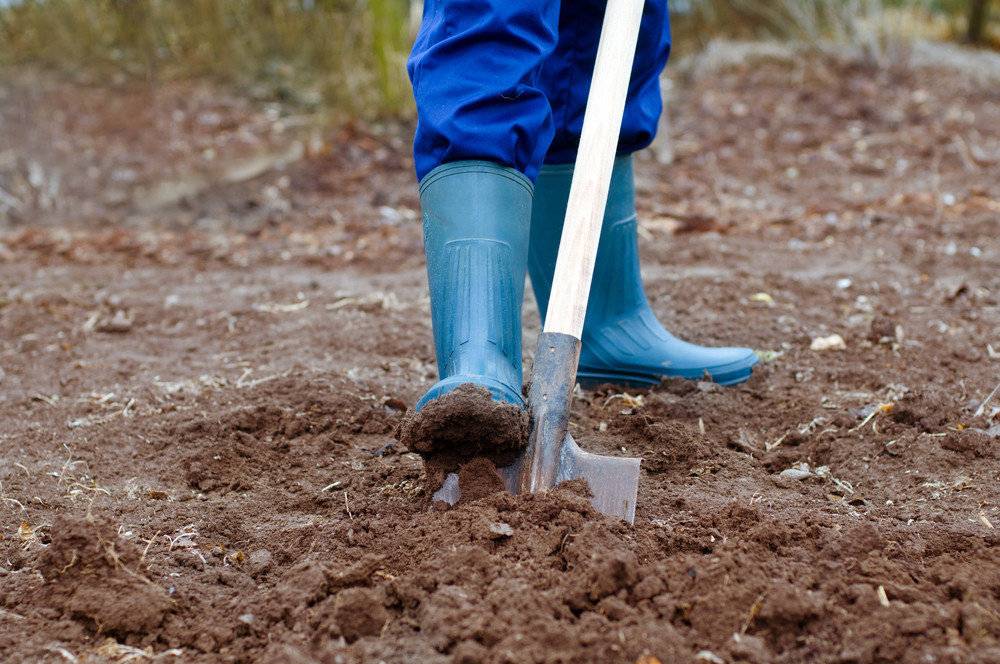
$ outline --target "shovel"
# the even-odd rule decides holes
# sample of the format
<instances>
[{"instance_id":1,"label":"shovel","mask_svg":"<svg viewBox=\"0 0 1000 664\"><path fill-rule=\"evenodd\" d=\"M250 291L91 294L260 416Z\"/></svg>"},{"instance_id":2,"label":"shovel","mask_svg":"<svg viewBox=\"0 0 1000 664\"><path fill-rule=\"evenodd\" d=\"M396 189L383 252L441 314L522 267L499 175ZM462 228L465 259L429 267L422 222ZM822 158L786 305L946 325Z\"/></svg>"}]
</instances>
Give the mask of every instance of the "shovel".
<instances>
[{"instance_id":1,"label":"shovel","mask_svg":"<svg viewBox=\"0 0 1000 664\"><path fill-rule=\"evenodd\" d=\"M568 422L577 369L585 314L635 51L644 0L609 0L606 8L567 207L544 328L538 339L528 400L531 426L529 441L522 455L512 465L498 469L508 491L514 494L547 490L564 481L581 478L588 482L594 507L602 513L634 522L640 463L640 459L597 455L583 451L568 432ZM457 475L450 474L434 498L455 503L459 493Z\"/></svg>"}]
</instances>

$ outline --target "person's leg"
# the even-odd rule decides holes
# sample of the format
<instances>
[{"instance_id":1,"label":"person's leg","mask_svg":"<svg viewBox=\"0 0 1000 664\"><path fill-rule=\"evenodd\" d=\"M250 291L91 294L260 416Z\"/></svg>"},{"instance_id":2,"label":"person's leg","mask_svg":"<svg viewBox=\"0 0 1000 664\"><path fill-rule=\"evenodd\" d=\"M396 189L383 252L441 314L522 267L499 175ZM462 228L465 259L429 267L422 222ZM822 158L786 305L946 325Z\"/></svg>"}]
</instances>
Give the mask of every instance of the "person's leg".
<instances>
[{"instance_id":1,"label":"person's leg","mask_svg":"<svg viewBox=\"0 0 1000 664\"><path fill-rule=\"evenodd\" d=\"M543 161L547 164L571 164L575 161L593 68L600 37L606 0L577 0L563 4L559 23L558 40L555 50L542 67L539 85L551 103L555 126L552 140ZM667 0L646 0L636 50L618 147L618 155L630 154L648 146L653 140L662 108L659 78L670 53L670 32Z\"/></svg>"},{"instance_id":2,"label":"person's leg","mask_svg":"<svg viewBox=\"0 0 1000 664\"><path fill-rule=\"evenodd\" d=\"M461 160L483 160L514 168L534 180L552 139L553 129L550 104L539 84L540 68L556 47L558 35L559 0L425 0L423 20L407 65L413 88L418 118L414 142L414 159L418 179L422 180L435 166Z\"/></svg>"},{"instance_id":3,"label":"person's leg","mask_svg":"<svg viewBox=\"0 0 1000 664\"><path fill-rule=\"evenodd\" d=\"M639 262L631 153L651 144L662 107L658 78L669 53L669 30L666 0L647 0L619 145L598 251L583 334L579 372L580 382L655 385L664 377L710 378L722 384L745 382L758 358L750 349L705 347L685 342L664 329L650 307L643 288ZM561 33L556 55L544 68L543 88L550 88L556 126L555 137L536 183L532 214L529 263L532 285L543 320L546 312L586 100L585 86L560 88L562 80L591 76L600 24L599 19L576 23L574 35Z\"/></svg>"},{"instance_id":4,"label":"person's leg","mask_svg":"<svg viewBox=\"0 0 1000 664\"><path fill-rule=\"evenodd\" d=\"M469 382L487 388L495 399L522 406L521 317L533 183L552 135L551 109L544 93L536 86L540 66L556 45L558 0L427 0L422 27L408 63L419 117L414 147L424 225L425 248L439 379L417 403L417 409Z\"/></svg>"}]
</instances>

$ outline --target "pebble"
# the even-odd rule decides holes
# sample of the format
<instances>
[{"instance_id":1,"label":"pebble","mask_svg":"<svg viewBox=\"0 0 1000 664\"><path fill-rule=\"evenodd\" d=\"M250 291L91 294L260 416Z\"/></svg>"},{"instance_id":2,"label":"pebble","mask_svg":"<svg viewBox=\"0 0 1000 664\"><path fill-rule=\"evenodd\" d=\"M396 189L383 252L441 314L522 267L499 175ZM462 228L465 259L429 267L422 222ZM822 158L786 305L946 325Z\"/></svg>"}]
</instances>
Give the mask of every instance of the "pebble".
<instances>
[{"instance_id":1,"label":"pebble","mask_svg":"<svg viewBox=\"0 0 1000 664\"><path fill-rule=\"evenodd\" d=\"M260 574L268 570L271 566L273 558L272 554L267 549L261 549L252 552L248 558L248 564L251 575L255 575Z\"/></svg>"},{"instance_id":2,"label":"pebble","mask_svg":"<svg viewBox=\"0 0 1000 664\"><path fill-rule=\"evenodd\" d=\"M111 319L99 323L97 328L99 332L116 333L124 333L131 330L133 323L132 319L122 310L117 310Z\"/></svg>"},{"instance_id":3,"label":"pebble","mask_svg":"<svg viewBox=\"0 0 1000 664\"><path fill-rule=\"evenodd\" d=\"M812 340L810 346L810 350L817 351L838 350L842 350L846 349L846 343L840 334L834 334L826 337L817 337Z\"/></svg>"},{"instance_id":4,"label":"pebble","mask_svg":"<svg viewBox=\"0 0 1000 664\"><path fill-rule=\"evenodd\" d=\"M514 531L509 524L502 522L498 522L494 523L490 523L488 528L491 535L491 539L499 539L513 536Z\"/></svg>"},{"instance_id":5,"label":"pebble","mask_svg":"<svg viewBox=\"0 0 1000 664\"><path fill-rule=\"evenodd\" d=\"M794 480L802 480L812 476L813 474L807 463L802 463L800 464L784 470L779 473L781 477Z\"/></svg>"},{"instance_id":6,"label":"pebble","mask_svg":"<svg viewBox=\"0 0 1000 664\"><path fill-rule=\"evenodd\" d=\"M759 637L746 634L734 633L732 637L733 643L730 654L741 660L756 661L769 661L774 657L765 641Z\"/></svg>"},{"instance_id":7,"label":"pebble","mask_svg":"<svg viewBox=\"0 0 1000 664\"><path fill-rule=\"evenodd\" d=\"M382 446L371 451L370 454L376 457L381 457L390 456L398 452L395 441L390 441Z\"/></svg>"}]
</instances>

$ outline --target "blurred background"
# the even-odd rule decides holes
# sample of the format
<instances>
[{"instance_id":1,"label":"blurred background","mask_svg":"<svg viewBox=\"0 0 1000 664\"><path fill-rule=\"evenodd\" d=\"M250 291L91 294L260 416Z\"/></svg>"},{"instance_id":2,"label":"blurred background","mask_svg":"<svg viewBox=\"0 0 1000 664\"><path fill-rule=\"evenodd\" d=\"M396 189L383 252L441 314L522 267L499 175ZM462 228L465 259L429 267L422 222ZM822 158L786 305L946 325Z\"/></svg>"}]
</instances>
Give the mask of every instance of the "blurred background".
<instances>
[{"instance_id":1,"label":"blurred background","mask_svg":"<svg viewBox=\"0 0 1000 664\"><path fill-rule=\"evenodd\" d=\"M405 0L17 0L0 0L0 63L8 65L36 65L82 82L124 84L131 81L159 82L202 77L249 92L255 98L280 100L335 117L410 118L413 108L404 69L406 53L420 22L421 2ZM718 38L803 42L819 47L863 47L874 57L888 40L923 39L972 43L994 48L1000 45L1000 10L990 6L995 0L673 0L675 53L682 57L699 51Z\"/></svg>"},{"instance_id":2,"label":"blurred background","mask_svg":"<svg viewBox=\"0 0 1000 664\"><path fill-rule=\"evenodd\" d=\"M417 218L410 151L414 108L404 63L420 22L422 3L405 0L0 0L0 228L149 228L249 232L318 226L347 238ZM877 134L881 116L894 131L902 129L895 118L912 104L901 95L937 90L944 104L948 89L929 80L969 81L961 90L1000 90L1000 8L997 0L673 0L674 54L662 80L668 105L656 144L641 157L676 166L675 157L715 175L730 146L695 148L697 131L722 136L742 125L756 147L758 130L778 138L805 121L823 124L817 150L846 130ZM833 113L829 103L807 117L803 108L837 87L844 88L837 101L867 104L864 116ZM961 152L992 159L992 143L977 134ZM749 83L762 65L782 83L772 91ZM809 155L793 143L770 145L768 158L777 163L783 150L792 150L800 161ZM946 121L945 109L928 97L926 113ZM718 107L709 113L718 128L687 125ZM20 235L2 240L8 248L31 244ZM954 128L940 127L941 139L954 142ZM707 204L706 192L688 193L687 199ZM780 98L791 92L801 97L789 108ZM339 255L358 257L356 249L333 249ZM765 112L776 103L789 118ZM921 70L921 80L906 79Z\"/></svg>"}]
</instances>

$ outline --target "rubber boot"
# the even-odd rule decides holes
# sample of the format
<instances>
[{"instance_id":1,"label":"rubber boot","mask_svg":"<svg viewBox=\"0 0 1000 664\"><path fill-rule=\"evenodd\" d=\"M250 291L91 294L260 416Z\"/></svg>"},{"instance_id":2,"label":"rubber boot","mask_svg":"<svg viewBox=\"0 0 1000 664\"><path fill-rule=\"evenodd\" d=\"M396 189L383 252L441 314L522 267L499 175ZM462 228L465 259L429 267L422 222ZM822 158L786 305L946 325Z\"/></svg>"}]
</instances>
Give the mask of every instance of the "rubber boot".
<instances>
[{"instance_id":1,"label":"rubber boot","mask_svg":"<svg viewBox=\"0 0 1000 664\"><path fill-rule=\"evenodd\" d=\"M758 359L752 350L744 348L715 348L699 346L679 339L663 328L651 310L642 285L638 252L634 186L631 156L616 158L599 245L584 327L578 377L583 385L606 383L640 386L657 385L663 377L708 378L725 386L748 380ZM533 290L544 320L573 171L572 165L544 166L536 183L531 225L529 268Z\"/></svg>"},{"instance_id":2,"label":"rubber boot","mask_svg":"<svg viewBox=\"0 0 1000 664\"><path fill-rule=\"evenodd\" d=\"M432 317L439 381L417 402L416 409L468 382L488 388L494 399L525 407L522 395L521 321L532 198L532 184L521 172L486 161L458 161L439 166L422 179L420 190Z\"/></svg>"}]
</instances>

